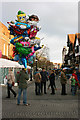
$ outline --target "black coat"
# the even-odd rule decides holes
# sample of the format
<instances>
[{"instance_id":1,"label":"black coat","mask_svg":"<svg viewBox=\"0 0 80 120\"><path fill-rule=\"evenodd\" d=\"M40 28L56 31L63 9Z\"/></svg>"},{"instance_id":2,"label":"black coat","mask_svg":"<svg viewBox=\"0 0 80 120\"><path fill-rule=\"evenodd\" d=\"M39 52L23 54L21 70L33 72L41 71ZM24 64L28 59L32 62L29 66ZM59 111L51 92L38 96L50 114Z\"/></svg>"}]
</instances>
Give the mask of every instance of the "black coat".
<instances>
[{"instance_id":1,"label":"black coat","mask_svg":"<svg viewBox=\"0 0 80 120\"><path fill-rule=\"evenodd\" d=\"M42 71L40 72L41 76L41 80L42 82L46 82L48 80L47 73L45 70L44 72Z\"/></svg>"},{"instance_id":2,"label":"black coat","mask_svg":"<svg viewBox=\"0 0 80 120\"><path fill-rule=\"evenodd\" d=\"M53 72L49 77L50 83L50 85L54 85L55 87L55 76Z\"/></svg>"}]
</instances>

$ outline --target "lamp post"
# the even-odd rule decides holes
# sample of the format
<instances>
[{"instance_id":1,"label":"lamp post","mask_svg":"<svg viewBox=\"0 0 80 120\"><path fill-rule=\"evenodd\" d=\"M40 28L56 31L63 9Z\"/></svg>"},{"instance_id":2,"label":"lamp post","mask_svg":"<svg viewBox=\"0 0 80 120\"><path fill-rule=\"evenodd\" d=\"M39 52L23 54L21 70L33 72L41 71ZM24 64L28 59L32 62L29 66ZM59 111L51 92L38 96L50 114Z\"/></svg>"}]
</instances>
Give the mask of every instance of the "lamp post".
<instances>
[{"instance_id":1,"label":"lamp post","mask_svg":"<svg viewBox=\"0 0 80 120\"><path fill-rule=\"evenodd\" d=\"M30 76L30 81L32 81L32 63L31 65Z\"/></svg>"},{"instance_id":2,"label":"lamp post","mask_svg":"<svg viewBox=\"0 0 80 120\"><path fill-rule=\"evenodd\" d=\"M37 57L35 61L36 61L36 72L37 70L37 60L38 62Z\"/></svg>"}]
</instances>

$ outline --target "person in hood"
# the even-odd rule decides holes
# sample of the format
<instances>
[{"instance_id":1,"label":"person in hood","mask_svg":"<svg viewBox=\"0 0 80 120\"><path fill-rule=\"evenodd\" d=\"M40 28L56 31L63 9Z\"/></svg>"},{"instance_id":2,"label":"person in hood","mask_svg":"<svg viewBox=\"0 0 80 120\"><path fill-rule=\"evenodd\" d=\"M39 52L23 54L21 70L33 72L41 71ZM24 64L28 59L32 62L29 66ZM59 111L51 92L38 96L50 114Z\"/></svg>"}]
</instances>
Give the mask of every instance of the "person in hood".
<instances>
[{"instance_id":1,"label":"person in hood","mask_svg":"<svg viewBox=\"0 0 80 120\"><path fill-rule=\"evenodd\" d=\"M28 74L23 67L22 69L19 73L17 77L17 81L19 82L19 86L17 87L19 87L18 92L17 105L20 105L20 100L22 92L23 92L23 104L27 106L29 105L27 102L27 81L29 78Z\"/></svg>"}]
</instances>

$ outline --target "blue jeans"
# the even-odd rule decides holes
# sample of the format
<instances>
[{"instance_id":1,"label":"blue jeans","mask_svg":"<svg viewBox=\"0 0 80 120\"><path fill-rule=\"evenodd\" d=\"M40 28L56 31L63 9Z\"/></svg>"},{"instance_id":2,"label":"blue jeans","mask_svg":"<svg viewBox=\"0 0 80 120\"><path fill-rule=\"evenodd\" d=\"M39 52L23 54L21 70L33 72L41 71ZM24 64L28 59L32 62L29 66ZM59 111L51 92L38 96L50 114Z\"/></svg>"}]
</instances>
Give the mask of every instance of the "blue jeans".
<instances>
[{"instance_id":1,"label":"blue jeans","mask_svg":"<svg viewBox=\"0 0 80 120\"><path fill-rule=\"evenodd\" d=\"M16 97L16 93L15 92L12 88L12 84L8 83L7 84L7 91L9 99L10 97L10 90L14 95L14 97Z\"/></svg>"},{"instance_id":2,"label":"blue jeans","mask_svg":"<svg viewBox=\"0 0 80 120\"><path fill-rule=\"evenodd\" d=\"M75 85L75 94L76 94L78 86L79 85Z\"/></svg>"},{"instance_id":3,"label":"blue jeans","mask_svg":"<svg viewBox=\"0 0 80 120\"><path fill-rule=\"evenodd\" d=\"M17 104L20 104L20 100L22 91L23 91L23 104L27 104L27 89L24 89L20 88L19 87L18 92Z\"/></svg>"},{"instance_id":4,"label":"blue jeans","mask_svg":"<svg viewBox=\"0 0 80 120\"><path fill-rule=\"evenodd\" d=\"M36 95L40 94L41 84L42 83L39 83L35 82L35 91Z\"/></svg>"},{"instance_id":5,"label":"blue jeans","mask_svg":"<svg viewBox=\"0 0 80 120\"><path fill-rule=\"evenodd\" d=\"M71 86L72 92L73 97L75 94L75 86L71 85L73 86Z\"/></svg>"}]
</instances>

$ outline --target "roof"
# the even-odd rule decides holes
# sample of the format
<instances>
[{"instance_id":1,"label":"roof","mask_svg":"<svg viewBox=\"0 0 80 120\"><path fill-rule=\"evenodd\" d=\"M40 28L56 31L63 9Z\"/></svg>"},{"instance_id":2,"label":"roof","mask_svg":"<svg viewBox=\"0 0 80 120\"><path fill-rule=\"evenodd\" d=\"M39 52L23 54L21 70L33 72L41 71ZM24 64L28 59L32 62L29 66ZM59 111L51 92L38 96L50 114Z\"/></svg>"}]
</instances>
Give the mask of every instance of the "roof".
<instances>
[{"instance_id":1,"label":"roof","mask_svg":"<svg viewBox=\"0 0 80 120\"><path fill-rule=\"evenodd\" d=\"M0 68L5 68L6 66L6 68L10 67L17 68L24 68L24 66L19 64L18 62L13 61L1 58L0 59ZM26 67L29 69L31 69L31 67L29 66Z\"/></svg>"},{"instance_id":2,"label":"roof","mask_svg":"<svg viewBox=\"0 0 80 120\"><path fill-rule=\"evenodd\" d=\"M77 38L80 45L80 33L76 33Z\"/></svg>"},{"instance_id":3,"label":"roof","mask_svg":"<svg viewBox=\"0 0 80 120\"><path fill-rule=\"evenodd\" d=\"M80 39L80 33L76 33L77 38Z\"/></svg>"},{"instance_id":4,"label":"roof","mask_svg":"<svg viewBox=\"0 0 80 120\"><path fill-rule=\"evenodd\" d=\"M76 36L76 34L68 34L70 43L74 44Z\"/></svg>"}]
</instances>

